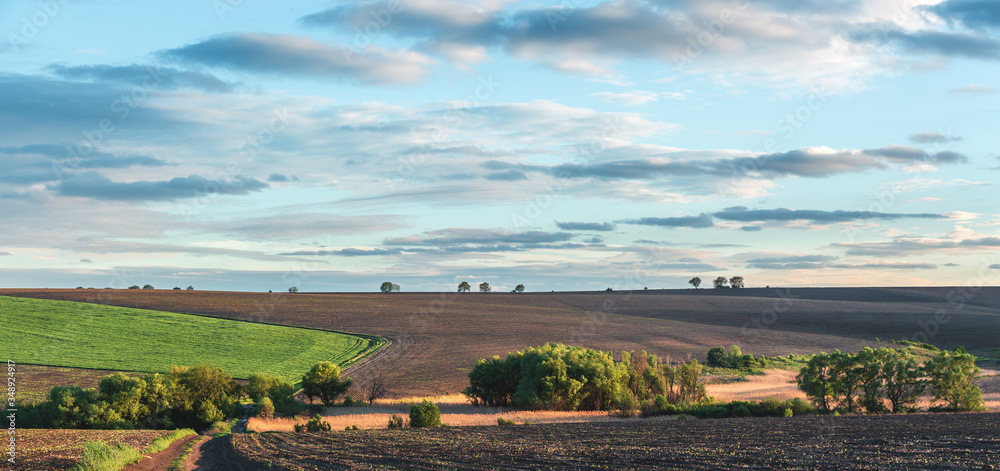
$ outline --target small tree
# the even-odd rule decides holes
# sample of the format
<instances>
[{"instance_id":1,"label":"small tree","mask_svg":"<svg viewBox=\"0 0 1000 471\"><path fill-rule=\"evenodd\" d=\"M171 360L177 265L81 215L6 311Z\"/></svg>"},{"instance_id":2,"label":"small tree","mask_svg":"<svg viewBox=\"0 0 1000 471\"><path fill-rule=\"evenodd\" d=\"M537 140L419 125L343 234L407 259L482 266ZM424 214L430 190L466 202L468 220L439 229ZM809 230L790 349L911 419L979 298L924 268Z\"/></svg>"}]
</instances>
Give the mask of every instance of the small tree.
<instances>
[{"instance_id":1,"label":"small tree","mask_svg":"<svg viewBox=\"0 0 1000 471\"><path fill-rule=\"evenodd\" d=\"M194 287L189 285L186 289L187 290L194 290Z\"/></svg>"},{"instance_id":2,"label":"small tree","mask_svg":"<svg viewBox=\"0 0 1000 471\"><path fill-rule=\"evenodd\" d=\"M410 421L410 426L413 428L436 427L441 426L440 411L438 407L430 401L425 399L422 403L412 403L409 411Z\"/></svg>"},{"instance_id":3,"label":"small tree","mask_svg":"<svg viewBox=\"0 0 1000 471\"><path fill-rule=\"evenodd\" d=\"M137 285L132 285L127 288L129 289L139 289L141 288Z\"/></svg>"},{"instance_id":4,"label":"small tree","mask_svg":"<svg viewBox=\"0 0 1000 471\"><path fill-rule=\"evenodd\" d=\"M142 289L147 290L153 290L154 288L151 284L147 284L143 286Z\"/></svg>"},{"instance_id":5,"label":"small tree","mask_svg":"<svg viewBox=\"0 0 1000 471\"><path fill-rule=\"evenodd\" d=\"M526 287L522 284L518 284L514 289L514 292L519 293L520 293L524 292L525 288Z\"/></svg>"},{"instance_id":6,"label":"small tree","mask_svg":"<svg viewBox=\"0 0 1000 471\"><path fill-rule=\"evenodd\" d=\"M317 413L314 417L304 424L295 424L294 427L296 433L308 432L315 433L315 432L330 431L332 426L327 422L322 420L322 416Z\"/></svg>"},{"instance_id":7,"label":"small tree","mask_svg":"<svg viewBox=\"0 0 1000 471\"><path fill-rule=\"evenodd\" d=\"M387 382L383 367L378 367L373 374L367 385L362 392L364 400L371 404L378 399L384 397L387 392Z\"/></svg>"},{"instance_id":8,"label":"small tree","mask_svg":"<svg viewBox=\"0 0 1000 471\"><path fill-rule=\"evenodd\" d=\"M836 399L836 385L835 366L832 356L822 352L813 356L806 366L802 368L796 378L798 386L807 396L813 404L824 412L830 413Z\"/></svg>"},{"instance_id":9,"label":"small tree","mask_svg":"<svg viewBox=\"0 0 1000 471\"><path fill-rule=\"evenodd\" d=\"M971 411L986 410L983 401L982 392L975 382L980 370L975 364L975 356L965 353L943 351L928 361L925 367L925 372L930 378L929 382L934 401L944 404L942 409L956 411Z\"/></svg>"},{"instance_id":10,"label":"small tree","mask_svg":"<svg viewBox=\"0 0 1000 471\"><path fill-rule=\"evenodd\" d=\"M181 290L181 288L179 287L174 287L173 290Z\"/></svg>"},{"instance_id":11,"label":"small tree","mask_svg":"<svg viewBox=\"0 0 1000 471\"><path fill-rule=\"evenodd\" d=\"M275 408L273 402L270 397L265 396L261 400L256 403L257 415L264 419L273 419L275 412Z\"/></svg>"},{"instance_id":12,"label":"small tree","mask_svg":"<svg viewBox=\"0 0 1000 471\"><path fill-rule=\"evenodd\" d=\"M713 284L715 289L720 289L727 288L728 281L725 277L721 276L719 276L714 280Z\"/></svg>"},{"instance_id":13,"label":"small tree","mask_svg":"<svg viewBox=\"0 0 1000 471\"><path fill-rule=\"evenodd\" d=\"M699 279L701 278L696 276L689 280L688 283L692 285L694 289L698 289L703 280Z\"/></svg>"},{"instance_id":14,"label":"small tree","mask_svg":"<svg viewBox=\"0 0 1000 471\"><path fill-rule=\"evenodd\" d=\"M729 284L730 282L730 287L735 289L739 289L744 287L744 278L741 276L735 276L731 278L730 277Z\"/></svg>"},{"instance_id":15,"label":"small tree","mask_svg":"<svg viewBox=\"0 0 1000 471\"><path fill-rule=\"evenodd\" d=\"M300 290L297 287L293 286L293 287L288 288L288 292L291 293L296 293Z\"/></svg>"},{"instance_id":16,"label":"small tree","mask_svg":"<svg viewBox=\"0 0 1000 471\"><path fill-rule=\"evenodd\" d=\"M466 281L462 281L458 286L458 292L467 292L471 291L471 285Z\"/></svg>"},{"instance_id":17,"label":"small tree","mask_svg":"<svg viewBox=\"0 0 1000 471\"><path fill-rule=\"evenodd\" d=\"M479 290L484 293L490 292L491 291L491 287L489 283L487 282L483 282L479 284Z\"/></svg>"},{"instance_id":18,"label":"small tree","mask_svg":"<svg viewBox=\"0 0 1000 471\"><path fill-rule=\"evenodd\" d=\"M318 397L325 406L333 406L336 402L336 398L346 392L350 386L352 382L350 378L340 380L341 371L339 367L328 361L324 361L316 364L302 378L302 384L303 394L311 400Z\"/></svg>"},{"instance_id":19,"label":"small tree","mask_svg":"<svg viewBox=\"0 0 1000 471\"><path fill-rule=\"evenodd\" d=\"M401 288L399 284L393 284L392 287L392 291L396 292L400 292Z\"/></svg>"}]
</instances>

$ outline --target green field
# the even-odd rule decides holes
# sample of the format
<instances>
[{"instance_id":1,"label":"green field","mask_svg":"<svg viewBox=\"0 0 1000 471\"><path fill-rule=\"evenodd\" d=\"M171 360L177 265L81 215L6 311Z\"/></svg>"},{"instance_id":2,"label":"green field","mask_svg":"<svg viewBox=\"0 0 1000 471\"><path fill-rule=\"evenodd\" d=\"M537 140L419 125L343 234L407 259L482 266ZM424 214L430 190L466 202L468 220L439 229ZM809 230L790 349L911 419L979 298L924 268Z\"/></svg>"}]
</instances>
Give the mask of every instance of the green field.
<instances>
[{"instance_id":1,"label":"green field","mask_svg":"<svg viewBox=\"0 0 1000 471\"><path fill-rule=\"evenodd\" d=\"M310 329L221 319L194 315L74 302L0 297L0 358L26 364L146 372L166 372L174 365L217 365L234 377L244 379L254 372L277 376L294 383L316 362L326 360L343 366L377 350L385 343L381 338Z\"/></svg>"}]
</instances>

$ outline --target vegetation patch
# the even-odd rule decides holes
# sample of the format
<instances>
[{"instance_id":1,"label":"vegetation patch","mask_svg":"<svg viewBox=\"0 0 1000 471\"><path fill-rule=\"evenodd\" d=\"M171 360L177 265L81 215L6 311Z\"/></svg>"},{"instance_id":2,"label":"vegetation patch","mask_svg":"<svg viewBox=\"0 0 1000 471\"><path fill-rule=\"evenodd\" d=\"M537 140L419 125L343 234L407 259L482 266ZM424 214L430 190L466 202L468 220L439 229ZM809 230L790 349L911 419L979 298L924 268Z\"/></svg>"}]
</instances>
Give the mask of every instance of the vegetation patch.
<instances>
[{"instance_id":1,"label":"vegetation patch","mask_svg":"<svg viewBox=\"0 0 1000 471\"><path fill-rule=\"evenodd\" d=\"M323 360L342 365L377 350L382 344L381 339L320 330L220 319L195 315L127 308L76 302L0 297L0 317L6 320L0 332L0 355L31 364L144 372L168 372L172 366L209 364L221 367L237 378L245 379L254 373L267 374L296 383L304 372L318 361Z\"/></svg>"}]
</instances>

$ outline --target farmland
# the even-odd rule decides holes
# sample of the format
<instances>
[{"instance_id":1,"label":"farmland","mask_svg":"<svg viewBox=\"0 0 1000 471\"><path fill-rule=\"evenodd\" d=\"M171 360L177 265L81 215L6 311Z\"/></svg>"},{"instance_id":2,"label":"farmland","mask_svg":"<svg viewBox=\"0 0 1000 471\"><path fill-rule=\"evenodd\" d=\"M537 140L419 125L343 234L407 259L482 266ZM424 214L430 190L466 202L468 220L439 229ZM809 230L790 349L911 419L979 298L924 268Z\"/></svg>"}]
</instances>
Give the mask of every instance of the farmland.
<instances>
[{"instance_id":1,"label":"farmland","mask_svg":"<svg viewBox=\"0 0 1000 471\"><path fill-rule=\"evenodd\" d=\"M110 444L122 443L137 450L143 450L156 438L170 435L171 431L126 431L104 430L41 430L23 429L17 431L18 451L16 458L17 469L29 471L41 471L66 469L76 464L82 453L83 443L90 441L100 441Z\"/></svg>"},{"instance_id":2,"label":"farmland","mask_svg":"<svg viewBox=\"0 0 1000 471\"><path fill-rule=\"evenodd\" d=\"M323 359L346 365L382 345L376 338L310 329L244 322L201 316L74 302L0 297L0 315L5 322L0 333L0 354L19 363L53 366L143 372L166 372L174 365L190 365L207 364L221 367L236 378L246 378L253 373L264 373L294 381L314 363Z\"/></svg>"},{"instance_id":3,"label":"farmland","mask_svg":"<svg viewBox=\"0 0 1000 471\"><path fill-rule=\"evenodd\" d=\"M927 340L943 349L963 345L973 352L995 351L1000 333L1000 288L983 288L960 305L955 302L956 289L830 288L750 289L733 290L657 290L629 292L505 293L442 293L310 293L286 294L148 290L0 290L0 295L84 301L118 306L201 314L209 316L378 335L394 342L385 352L360 362L346 374L358 380L380 365L387 368L391 397L450 395L467 386L467 374L476 359L510 352L552 341L608 350L645 350L663 356L702 358L710 347L740 344L746 353L769 355L804 354L838 349L855 351L865 346L882 345L875 339L913 339L926 334L923 325L934 331ZM947 316L944 323L934 320L939 311Z\"/></svg>"},{"instance_id":4,"label":"farmland","mask_svg":"<svg viewBox=\"0 0 1000 471\"><path fill-rule=\"evenodd\" d=\"M453 427L429 430L367 431L333 432L314 434L256 434L234 435L233 440L237 452L255 462L289 470L361 469L468 470L512 469L625 469L642 470L665 469L727 469L748 468L789 469L1000 469L1000 414L986 414L927 414L884 416L863 416L696 420L637 419L624 422L493 427Z\"/></svg>"}]
</instances>

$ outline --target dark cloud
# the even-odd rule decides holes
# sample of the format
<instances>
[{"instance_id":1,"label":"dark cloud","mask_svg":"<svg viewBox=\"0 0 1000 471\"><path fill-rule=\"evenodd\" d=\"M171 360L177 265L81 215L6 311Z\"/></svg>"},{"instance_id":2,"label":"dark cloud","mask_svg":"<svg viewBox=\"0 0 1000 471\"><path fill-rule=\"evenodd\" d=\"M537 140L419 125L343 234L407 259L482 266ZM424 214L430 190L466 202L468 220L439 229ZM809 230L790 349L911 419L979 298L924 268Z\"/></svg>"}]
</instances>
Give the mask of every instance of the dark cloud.
<instances>
[{"instance_id":1,"label":"dark cloud","mask_svg":"<svg viewBox=\"0 0 1000 471\"><path fill-rule=\"evenodd\" d=\"M107 200L140 201L163 201L206 196L211 194L242 195L268 188L268 184L252 178L237 177L229 181L223 180L210 180L198 175L191 175L187 177L177 177L167 181L142 181L125 183L115 182L96 172L93 171L69 176L50 188L63 196L82 197Z\"/></svg>"},{"instance_id":2,"label":"dark cloud","mask_svg":"<svg viewBox=\"0 0 1000 471\"><path fill-rule=\"evenodd\" d=\"M7 256L12 254L9 252L4 251L0 251L0 256Z\"/></svg>"},{"instance_id":3,"label":"dark cloud","mask_svg":"<svg viewBox=\"0 0 1000 471\"><path fill-rule=\"evenodd\" d=\"M837 210L833 211L813 210L796 210L785 208L781 208L766 210L752 210L741 206L728 208L712 214L716 218L728 221L746 222L767 221L786 221L805 220L815 223L823 224L875 219L882 220L891 220L907 218L946 219L945 215L926 213L886 213L859 211L849 211Z\"/></svg>"},{"instance_id":4,"label":"dark cloud","mask_svg":"<svg viewBox=\"0 0 1000 471\"><path fill-rule=\"evenodd\" d=\"M936 132L919 132L909 137L911 141L923 144L944 143L955 142L961 140L959 136L946 135Z\"/></svg>"},{"instance_id":5,"label":"dark cloud","mask_svg":"<svg viewBox=\"0 0 1000 471\"><path fill-rule=\"evenodd\" d=\"M942 266L951 267L956 267L960 266L959 264L955 263L948 262L950 263L946 263Z\"/></svg>"},{"instance_id":6,"label":"dark cloud","mask_svg":"<svg viewBox=\"0 0 1000 471\"><path fill-rule=\"evenodd\" d=\"M759 226L740 226L739 230L747 232L757 232L762 231L762 228Z\"/></svg>"},{"instance_id":7,"label":"dark cloud","mask_svg":"<svg viewBox=\"0 0 1000 471\"><path fill-rule=\"evenodd\" d=\"M49 65L45 70L63 79L76 80L85 80L97 82L117 82L126 86L139 86L153 83L154 78L157 87L167 89L190 88L198 89L210 92L231 92L234 88L234 84L227 83L212 75L201 72L187 71L169 67L133 64L124 66L98 65L70 66L59 64Z\"/></svg>"},{"instance_id":8,"label":"dark cloud","mask_svg":"<svg viewBox=\"0 0 1000 471\"><path fill-rule=\"evenodd\" d=\"M335 256L345 256L349 257L362 256L373 256L398 255L404 251L398 248L390 249L370 249L346 248L345 249L333 250L300 251L285 253L279 255L298 256L324 256L328 255Z\"/></svg>"},{"instance_id":9,"label":"dark cloud","mask_svg":"<svg viewBox=\"0 0 1000 471\"><path fill-rule=\"evenodd\" d=\"M879 263L842 264L832 264L828 267L842 269L925 269L934 269L938 268L937 265L925 263L890 262L881 262Z\"/></svg>"},{"instance_id":10,"label":"dark cloud","mask_svg":"<svg viewBox=\"0 0 1000 471\"><path fill-rule=\"evenodd\" d=\"M993 0L948 0L926 8L942 18L956 24L960 24L970 29L977 30L1000 28L1000 2Z\"/></svg>"},{"instance_id":11,"label":"dark cloud","mask_svg":"<svg viewBox=\"0 0 1000 471\"><path fill-rule=\"evenodd\" d=\"M482 245L497 244L540 244L569 241L574 235L564 232L554 233L539 231L515 232L500 230L493 230L457 228L430 231L421 236L415 236L386 239L383 244L389 246L449 246L473 244Z\"/></svg>"},{"instance_id":12,"label":"dark cloud","mask_svg":"<svg viewBox=\"0 0 1000 471\"><path fill-rule=\"evenodd\" d=\"M614 222L598 223L574 222L558 222L557 220L556 224L559 229L567 231L612 231L616 230L617 226Z\"/></svg>"},{"instance_id":13,"label":"dark cloud","mask_svg":"<svg viewBox=\"0 0 1000 471\"><path fill-rule=\"evenodd\" d=\"M274 34L238 33L217 36L194 44L159 52L160 58L201 66L216 67L247 72L320 78L325 77L336 77L368 84L400 84L417 82L425 77L432 62L422 55L407 51L386 51L370 47L356 52L346 48L332 47L301 36Z\"/></svg>"},{"instance_id":14,"label":"dark cloud","mask_svg":"<svg viewBox=\"0 0 1000 471\"><path fill-rule=\"evenodd\" d=\"M288 176L281 174L277 173L273 173L268 176L267 181L270 182L289 182L290 180Z\"/></svg>"},{"instance_id":15,"label":"dark cloud","mask_svg":"<svg viewBox=\"0 0 1000 471\"><path fill-rule=\"evenodd\" d=\"M678 227L701 228L709 228L714 226L714 222L708 214L703 213L697 216L665 217L648 217L616 221L620 223L628 224L675 228Z\"/></svg>"},{"instance_id":16,"label":"dark cloud","mask_svg":"<svg viewBox=\"0 0 1000 471\"><path fill-rule=\"evenodd\" d=\"M527 180L528 178L524 173L515 169L511 169L504 172L498 172L487 174L485 177L486 179L496 181L516 181Z\"/></svg>"},{"instance_id":17,"label":"dark cloud","mask_svg":"<svg viewBox=\"0 0 1000 471\"><path fill-rule=\"evenodd\" d=\"M89 259L82 259L78 262L83 263L85 263L89 264L94 262L93 261Z\"/></svg>"},{"instance_id":18,"label":"dark cloud","mask_svg":"<svg viewBox=\"0 0 1000 471\"><path fill-rule=\"evenodd\" d=\"M1000 59L1000 41L992 37L970 33L923 30L917 31L906 31L895 25L886 25L882 24L863 27L854 34L852 39L859 42L865 42L880 45L895 45L910 53L925 55L936 55L950 57L966 57L978 59Z\"/></svg>"},{"instance_id":19,"label":"dark cloud","mask_svg":"<svg viewBox=\"0 0 1000 471\"><path fill-rule=\"evenodd\" d=\"M844 250L849 255L881 257L895 257L904 256L914 253L945 250L971 250L994 249L1000 246L1000 237L986 237L954 240L947 239L898 237L887 241L867 242L844 242L831 244L830 247Z\"/></svg>"},{"instance_id":20,"label":"dark cloud","mask_svg":"<svg viewBox=\"0 0 1000 471\"><path fill-rule=\"evenodd\" d=\"M747 268L770 269L816 269L825 267L827 264L837 259L837 257L824 255L796 255L792 256L785 256L765 257L746 260Z\"/></svg>"},{"instance_id":21,"label":"dark cloud","mask_svg":"<svg viewBox=\"0 0 1000 471\"><path fill-rule=\"evenodd\" d=\"M1000 269L1000 264L992 264L987 267L990 269Z\"/></svg>"}]
</instances>

